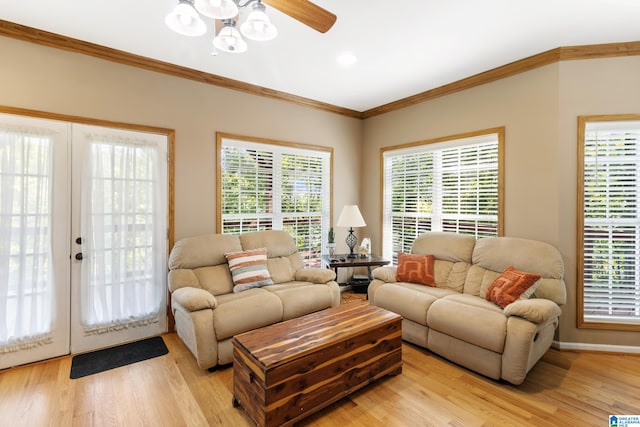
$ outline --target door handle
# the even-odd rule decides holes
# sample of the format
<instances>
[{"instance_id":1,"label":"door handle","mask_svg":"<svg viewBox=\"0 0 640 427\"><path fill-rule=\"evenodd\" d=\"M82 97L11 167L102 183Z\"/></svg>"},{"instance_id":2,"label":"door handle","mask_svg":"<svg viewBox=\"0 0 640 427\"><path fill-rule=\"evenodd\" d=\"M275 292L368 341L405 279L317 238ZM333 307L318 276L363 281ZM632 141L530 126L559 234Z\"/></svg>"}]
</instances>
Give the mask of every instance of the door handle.
<instances>
[{"instance_id":1,"label":"door handle","mask_svg":"<svg viewBox=\"0 0 640 427\"><path fill-rule=\"evenodd\" d=\"M81 237L77 237L75 240L75 243L78 244L82 244L82 239Z\"/></svg>"},{"instance_id":2,"label":"door handle","mask_svg":"<svg viewBox=\"0 0 640 427\"><path fill-rule=\"evenodd\" d=\"M75 254L75 259L80 261L81 260L83 259L83 254L80 252Z\"/></svg>"}]
</instances>

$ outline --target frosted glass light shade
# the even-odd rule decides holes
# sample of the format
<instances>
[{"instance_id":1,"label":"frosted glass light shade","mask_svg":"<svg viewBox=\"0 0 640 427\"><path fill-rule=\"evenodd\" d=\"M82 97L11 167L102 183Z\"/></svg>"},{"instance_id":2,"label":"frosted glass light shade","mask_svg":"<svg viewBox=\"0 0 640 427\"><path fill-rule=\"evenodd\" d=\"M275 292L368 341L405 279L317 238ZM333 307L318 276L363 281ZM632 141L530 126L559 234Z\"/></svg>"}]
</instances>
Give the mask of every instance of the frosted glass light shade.
<instances>
[{"instance_id":1,"label":"frosted glass light shade","mask_svg":"<svg viewBox=\"0 0 640 427\"><path fill-rule=\"evenodd\" d=\"M345 205L342 211L336 224L336 226L341 227L362 227L367 226L361 214L357 205Z\"/></svg>"},{"instance_id":2,"label":"frosted glass light shade","mask_svg":"<svg viewBox=\"0 0 640 427\"><path fill-rule=\"evenodd\" d=\"M216 19L229 19L235 17L238 13L238 7L232 0L195 0L195 9L202 14L208 17Z\"/></svg>"},{"instance_id":3,"label":"frosted glass light shade","mask_svg":"<svg viewBox=\"0 0 640 427\"><path fill-rule=\"evenodd\" d=\"M225 25L214 39L212 44L219 50L230 53L241 53L247 51L247 43L242 38L237 29L230 25Z\"/></svg>"},{"instance_id":4,"label":"frosted glass light shade","mask_svg":"<svg viewBox=\"0 0 640 427\"><path fill-rule=\"evenodd\" d=\"M252 40L261 41L266 41L274 39L277 35L277 29L271 22L269 18L263 10L258 9L254 9L248 16L245 22L241 26L241 31L243 35Z\"/></svg>"},{"instance_id":5,"label":"frosted glass light shade","mask_svg":"<svg viewBox=\"0 0 640 427\"><path fill-rule=\"evenodd\" d=\"M177 33L188 36L202 36L206 31L206 25L199 16L193 6L193 2L188 0L180 0L179 4L175 7L173 11L166 16L165 22L168 27Z\"/></svg>"}]
</instances>

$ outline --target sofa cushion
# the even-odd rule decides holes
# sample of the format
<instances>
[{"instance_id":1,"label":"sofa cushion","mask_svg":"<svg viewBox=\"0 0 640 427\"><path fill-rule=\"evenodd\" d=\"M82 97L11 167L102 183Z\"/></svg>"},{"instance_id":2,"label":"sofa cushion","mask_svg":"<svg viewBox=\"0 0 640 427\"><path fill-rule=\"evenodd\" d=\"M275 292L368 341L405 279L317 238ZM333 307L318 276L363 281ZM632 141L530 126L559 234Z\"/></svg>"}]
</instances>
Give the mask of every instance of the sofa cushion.
<instances>
[{"instance_id":1,"label":"sofa cushion","mask_svg":"<svg viewBox=\"0 0 640 427\"><path fill-rule=\"evenodd\" d=\"M563 280L564 270L564 263L561 255L557 249L545 242L518 238L504 237L487 237L478 240L473 251L473 264L498 273L511 266L517 269L541 275L542 282L535 292L536 297L549 299L561 305L566 303L566 288Z\"/></svg>"},{"instance_id":2,"label":"sofa cushion","mask_svg":"<svg viewBox=\"0 0 640 427\"><path fill-rule=\"evenodd\" d=\"M474 236L447 232L430 232L419 235L415 240L412 246L411 253L418 254L430 254L434 255L436 259L454 262L464 262L468 264L472 264L472 256L476 240Z\"/></svg>"},{"instance_id":3,"label":"sofa cushion","mask_svg":"<svg viewBox=\"0 0 640 427\"><path fill-rule=\"evenodd\" d=\"M215 296L233 292L233 282L228 265L225 263L223 264L199 268L191 270L199 283L199 287L208 291Z\"/></svg>"},{"instance_id":4,"label":"sofa cushion","mask_svg":"<svg viewBox=\"0 0 640 427\"><path fill-rule=\"evenodd\" d=\"M171 293L178 289L184 287L201 287L197 277L191 269L185 269L180 268L173 270L169 271L168 276L168 286Z\"/></svg>"},{"instance_id":5,"label":"sofa cushion","mask_svg":"<svg viewBox=\"0 0 640 427\"><path fill-rule=\"evenodd\" d=\"M537 274L524 272L517 270L512 267L508 267L501 275L497 277L487 290L486 295L487 300L495 303L503 308L510 304L518 299L528 299L539 285L541 276Z\"/></svg>"},{"instance_id":6,"label":"sofa cushion","mask_svg":"<svg viewBox=\"0 0 640 427\"><path fill-rule=\"evenodd\" d=\"M491 302L468 294L455 294L439 299L432 304L427 314L427 327L463 341L497 353L502 353L506 336L507 324L507 318L502 309Z\"/></svg>"},{"instance_id":7,"label":"sofa cushion","mask_svg":"<svg viewBox=\"0 0 640 427\"><path fill-rule=\"evenodd\" d=\"M273 292L281 301L283 309L283 316L282 320L287 320L328 308L332 307L333 303L333 293L331 288L323 284L311 284L303 282L293 282L286 285L273 285L262 288L268 291Z\"/></svg>"},{"instance_id":8,"label":"sofa cushion","mask_svg":"<svg viewBox=\"0 0 640 427\"><path fill-rule=\"evenodd\" d=\"M245 290L271 284L273 283L267 268L267 250L263 248L249 250L236 252L229 252L225 253L234 283L233 292L237 293Z\"/></svg>"},{"instance_id":9,"label":"sofa cushion","mask_svg":"<svg viewBox=\"0 0 640 427\"><path fill-rule=\"evenodd\" d=\"M500 274L499 272L492 271L477 265L471 265L468 271L464 285L463 293L471 295L478 296L484 299L486 294L486 291L493 282Z\"/></svg>"},{"instance_id":10,"label":"sofa cushion","mask_svg":"<svg viewBox=\"0 0 640 427\"><path fill-rule=\"evenodd\" d=\"M261 288L254 288L238 293L233 293L221 295L216 298L218 305L213 312L213 326L217 340L220 341L238 334L269 325L278 322L282 320L283 310L281 301L278 297L267 291Z\"/></svg>"},{"instance_id":11,"label":"sofa cushion","mask_svg":"<svg viewBox=\"0 0 640 427\"><path fill-rule=\"evenodd\" d=\"M294 238L287 232L280 230L266 230L264 231L251 232L240 234L239 237L243 249L247 250L252 249L267 248L269 258L288 256L297 252L297 247Z\"/></svg>"},{"instance_id":12,"label":"sofa cushion","mask_svg":"<svg viewBox=\"0 0 640 427\"><path fill-rule=\"evenodd\" d=\"M239 251L243 249L238 235L224 234L208 234L197 236L184 238L177 241L171 251L168 262L168 266L170 270L181 269L195 269L201 267L218 265L226 263L225 252Z\"/></svg>"},{"instance_id":13,"label":"sofa cushion","mask_svg":"<svg viewBox=\"0 0 640 427\"><path fill-rule=\"evenodd\" d=\"M433 255L419 255L400 252L398 255L398 263L396 276L396 280L402 282L408 282L421 284L435 287L434 266L435 259Z\"/></svg>"},{"instance_id":14,"label":"sofa cushion","mask_svg":"<svg viewBox=\"0 0 640 427\"><path fill-rule=\"evenodd\" d=\"M412 283L401 282L384 284L378 287L374 294L374 300L370 302L377 306L401 315L404 318L424 326L427 326L427 312L433 303L439 298L449 295L456 294L452 290L425 286Z\"/></svg>"},{"instance_id":15,"label":"sofa cushion","mask_svg":"<svg viewBox=\"0 0 640 427\"><path fill-rule=\"evenodd\" d=\"M267 248L268 268L272 279L274 283L283 283L295 280L295 272L304 267L304 262L298 251L294 238L287 232L280 230L266 230L263 231L244 233L239 236L240 241L244 250L263 248Z\"/></svg>"},{"instance_id":16,"label":"sofa cushion","mask_svg":"<svg viewBox=\"0 0 640 427\"><path fill-rule=\"evenodd\" d=\"M465 279L471 265L463 261L455 262L440 260L436 259L434 265L435 282L437 287L447 288L457 292L462 292L465 285Z\"/></svg>"},{"instance_id":17,"label":"sofa cushion","mask_svg":"<svg viewBox=\"0 0 640 427\"><path fill-rule=\"evenodd\" d=\"M295 280L295 274L296 268L292 262L291 257L286 257L282 256L280 257L268 258L267 262L267 266L272 279L273 283L287 283Z\"/></svg>"}]
</instances>

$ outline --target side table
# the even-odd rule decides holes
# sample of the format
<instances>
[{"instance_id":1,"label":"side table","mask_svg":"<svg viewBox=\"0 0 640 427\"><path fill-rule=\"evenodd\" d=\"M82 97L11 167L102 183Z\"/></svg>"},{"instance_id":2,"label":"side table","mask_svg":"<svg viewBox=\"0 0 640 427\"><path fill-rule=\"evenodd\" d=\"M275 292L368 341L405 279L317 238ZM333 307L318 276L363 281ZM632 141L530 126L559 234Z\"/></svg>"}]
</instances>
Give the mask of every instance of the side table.
<instances>
[{"instance_id":1,"label":"side table","mask_svg":"<svg viewBox=\"0 0 640 427\"><path fill-rule=\"evenodd\" d=\"M333 268L337 276L339 268L360 267L367 267L367 276L368 280L363 284L356 284L353 290L358 293L366 293L370 281L373 279L372 274L372 267L377 267L386 265L390 263L390 261L379 256L374 255L364 256L357 256L351 259L346 254L333 256L325 255L321 255L322 263L328 268Z\"/></svg>"}]
</instances>

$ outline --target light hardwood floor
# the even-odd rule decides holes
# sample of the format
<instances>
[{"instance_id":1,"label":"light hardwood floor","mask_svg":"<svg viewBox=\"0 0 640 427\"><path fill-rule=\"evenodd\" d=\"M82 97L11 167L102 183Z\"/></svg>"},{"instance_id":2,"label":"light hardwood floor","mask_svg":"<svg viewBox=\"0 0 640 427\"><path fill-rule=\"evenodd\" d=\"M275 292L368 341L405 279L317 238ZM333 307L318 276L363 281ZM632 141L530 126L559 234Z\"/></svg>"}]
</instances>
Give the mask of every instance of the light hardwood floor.
<instances>
[{"instance_id":1,"label":"light hardwood floor","mask_svg":"<svg viewBox=\"0 0 640 427\"><path fill-rule=\"evenodd\" d=\"M307 419L300 426L479 426L502 425L527 426L608 426L608 414L640 414L640 356L550 350L532 370L523 384L517 387L482 377L415 346L403 344L403 374L383 378ZM232 407L232 368L226 367L210 372L199 369L193 357L175 333L163 335L169 351L167 355L76 380L69 380L71 357L64 357L27 366L0 371L0 425L14 426L250 426L250 422L241 409Z\"/></svg>"}]
</instances>

